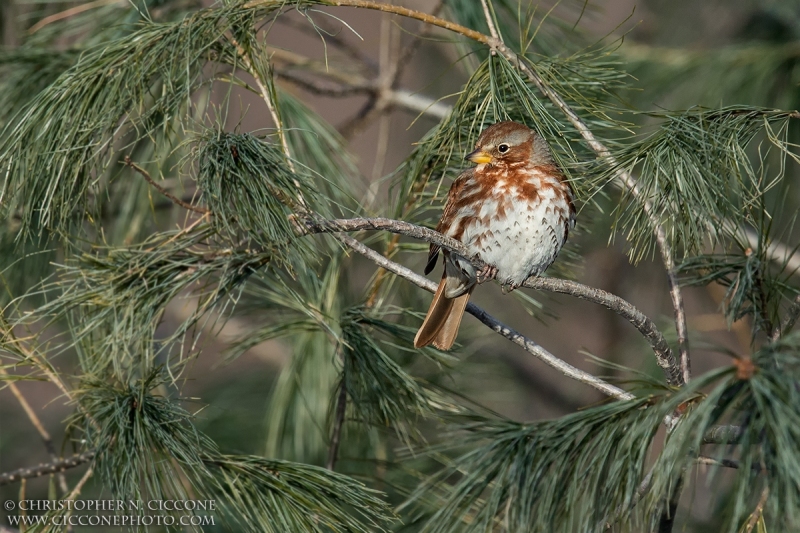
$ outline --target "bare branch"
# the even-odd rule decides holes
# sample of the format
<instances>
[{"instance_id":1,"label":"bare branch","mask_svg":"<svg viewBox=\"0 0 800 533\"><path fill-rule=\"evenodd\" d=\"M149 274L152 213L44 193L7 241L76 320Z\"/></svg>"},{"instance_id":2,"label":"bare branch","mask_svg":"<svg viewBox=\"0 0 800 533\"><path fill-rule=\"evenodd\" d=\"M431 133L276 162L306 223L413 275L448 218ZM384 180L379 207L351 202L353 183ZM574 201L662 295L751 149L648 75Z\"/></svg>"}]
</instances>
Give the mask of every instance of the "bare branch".
<instances>
[{"instance_id":1,"label":"bare branch","mask_svg":"<svg viewBox=\"0 0 800 533\"><path fill-rule=\"evenodd\" d=\"M34 467L29 467L23 468L2 474L0 474L0 486L10 484L25 479L34 478L59 472L63 472L69 469L74 468L90 461L94 458L96 452L92 450L71 457L48 463L44 463Z\"/></svg>"},{"instance_id":2,"label":"bare branch","mask_svg":"<svg viewBox=\"0 0 800 533\"><path fill-rule=\"evenodd\" d=\"M482 7L484 12L484 16L488 26L491 36L498 41L502 43L502 39L494 22L488 2L488 0L481 0Z\"/></svg>"},{"instance_id":3,"label":"bare branch","mask_svg":"<svg viewBox=\"0 0 800 533\"><path fill-rule=\"evenodd\" d=\"M590 374L572 366L553 355L533 341L505 325L471 302L466 310L491 329L510 340L558 371L571 378L591 386L610 396L623 400L629 400L635 398L635 396ZM437 284L405 267L388 259L357 240L347 235L337 235L338 239L353 250L363 255L378 265L430 292L435 292Z\"/></svg>"},{"instance_id":4,"label":"bare branch","mask_svg":"<svg viewBox=\"0 0 800 533\"><path fill-rule=\"evenodd\" d=\"M573 281L561 279L541 278L529 278L523 286L534 289L567 294L599 304L616 313L630 322L645 338L650 344L656 357L658 364L664 372L668 384L674 386L684 385L683 377L673 353L665 339L652 320L630 303L617 296L602 290L586 286Z\"/></svg>"},{"instance_id":5,"label":"bare branch","mask_svg":"<svg viewBox=\"0 0 800 533\"><path fill-rule=\"evenodd\" d=\"M203 207L195 206L173 195L154 180L146 170L134 163L130 157L126 155L124 158L124 163L131 168L144 177L145 180L159 192L174 203L188 210L203 214L209 213L208 209Z\"/></svg>"},{"instance_id":6,"label":"bare branch","mask_svg":"<svg viewBox=\"0 0 800 533\"><path fill-rule=\"evenodd\" d=\"M650 344L656 356L659 365L664 371L669 385L678 386L684 384L673 354L666 341L652 320L630 303L615 295L573 281L551 278L535 278L531 277L523 285L529 288L572 295L601 305L625 318L641 333ZM470 257L470 252L463 243L430 229L402 221L385 218L363 218L359 219L317 220L307 222L305 226L309 232L353 231L368 230L381 230L411 237L435 244L468 258L473 262L478 271L486 264L479 257Z\"/></svg>"}]
</instances>

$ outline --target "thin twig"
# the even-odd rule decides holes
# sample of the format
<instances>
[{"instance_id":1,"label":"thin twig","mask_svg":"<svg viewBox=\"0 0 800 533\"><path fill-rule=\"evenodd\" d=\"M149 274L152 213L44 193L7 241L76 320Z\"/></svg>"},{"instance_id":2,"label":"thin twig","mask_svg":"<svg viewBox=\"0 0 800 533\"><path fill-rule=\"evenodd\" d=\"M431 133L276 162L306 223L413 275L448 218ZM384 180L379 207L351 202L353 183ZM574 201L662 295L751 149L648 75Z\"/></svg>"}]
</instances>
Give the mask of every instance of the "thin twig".
<instances>
[{"instance_id":1,"label":"thin twig","mask_svg":"<svg viewBox=\"0 0 800 533\"><path fill-rule=\"evenodd\" d=\"M122 5L126 4L125 0L96 0L91 2L85 3L46 17L42 19L32 26L28 31L29 34L33 34L42 28L50 24L79 14L86 11L96 8L117 3Z\"/></svg>"},{"instance_id":2,"label":"thin twig","mask_svg":"<svg viewBox=\"0 0 800 533\"><path fill-rule=\"evenodd\" d=\"M42 440L46 450L52 461L57 461L58 459L50 434L43 425L38 416L22 393L13 381L8 381L7 385L9 389L16 398L25 413L39 434ZM65 477L62 472L57 475L59 486L63 494L67 494L69 490ZM0 376L8 377L8 373L2 365L0 365Z\"/></svg>"},{"instance_id":3,"label":"thin twig","mask_svg":"<svg viewBox=\"0 0 800 533\"><path fill-rule=\"evenodd\" d=\"M502 39L494 22L488 2L488 0L481 0L482 7L484 12L484 16L488 26L491 36L498 41L502 42ZM493 55L496 52L492 51Z\"/></svg>"},{"instance_id":4,"label":"thin twig","mask_svg":"<svg viewBox=\"0 0 800 533\"><path fill-rule=\"evenodd\" d=\"M685 482L685 477L686 473L684 469L677 481L670 494L666 505L662 512L659 522L657 532L660 533L671 533L673 529L676 517L681 495Z\"/></svg>"},{"instance_id":5,"label":"thin twig","mask_svg":"<svg viewBox=\"0 0 800 533\"><path fill-rule=\"evenodd\" d=\"M47 378L52 383L58 388L69 401L73 401L73 396L62 380L53 370L47 362L39 357L34 350L30 349L21 342L16 336L10 324L8 324L2 312L0 312L0 334L15 345L19 351L23 354L26 360L31 362L36 365L39 369Z\"/></svg>"},{"instance_id":6,"label":"thin twig","mask_svg":"<svg viewBox=\"0 0 800 533\"><path fill-rule=\"evenodd\" d=\"M625 318L648 340L656 356L659 365L664 371L669 385L678 386L683 384L677 364L668 344L653 321L627 301L613 294L572 281L552 278L529 278L523 285L529 288L572 295L601 305ZM406 222L383 218L362 218L357 219L319 220L307 223L305 227L310 232L381 230L414 238L438 245L465 257L470 257L470 252L463 243L427 228ZM480 270L485 264L480 258L472 257L476 269Z\"/></svg>"},{"instance_id":7,"label":"thin twig","mask_svg":"<svg viewBox=\"0 0 800 533\"><path fill-rule=\"evenodd\" d=\"M229 38L234 45L249 74L253 77L260 91L262 98L266 105L276 128L279 139L284 152L289 169L294 173L295 169L294 163L291 157L291 152L289 148L288 142L276 104L273 101L271 93L268 89L266 80L262 80L260 76L253 66L253 61L248 51L245 51L235 38L231 37Z\"/></svg>"},{"instance_id":8,"label":"thin twig","mask_svg":"<svg viewBox=\"0 0 800 533\"><path fill-rule=\"evenodd\" d=\"M89 467L86 471L73 490L65 499L67 501L71 501L76 499L80 494L83 487L93 473L92 467ZM71 512L73 508L70 506L69 508Z\"/></svg>"},{"instance_id":9,"label":"thin twig","mask_svg":"<svg viewBox=\"0 0 800 533\"><path fill-rule=\"evenodd\" d=\"M730 468L735 469L739 469L739 463L733 460L727 459L716 459L709 457L703 456L699 456L696 460L697 464Z\"/></svg>"},{"instance_id":10,"label":"thin twig","mask_svg":"<svg viewBox=\"0 0 800 533\"><path fill-rule=\"evenodd\" d=\"M203 214L209 213L208 209L203 207L195 206L173 195L154 180L147 171L133 162L130 156L126 155L123 160L125 164L144 177L144 179L160 193L174 203L188 210Z\"/></svg>"},{"instance_id":11,"label":"thin twig","mask_svg":"<svg viewBox=\"0 0 800 533\"><path fill-rule=\"evenodd\" d=\"M634 508L645 494L649 491L652 480L654 469L650 469L638 487L627 510L628 513ZM608 519L606 521L605 525L606 529L610 529L616 521L620 519L626 512L625 506L619 505L615 510L612 516Z\"/></svg>"},{"instance_id":12,"label":"thin twig","mask_svg":"<svg viewBox=\"0 0 800 533\"><path fill-rule=\"evenodd\" d=\"M768 498L769 492L769 487L765 486L762 492L758 503L755 509L752 514L751 514L745 529L745 533L751 533L754 528L763 515L763 510Z\"/></svg>"},{"instance_id":13,"label":"thin twig","mask_svg":"<svg viewBox=\"0 0 800 533\"><path fill-rule=\"evenodd\" d=\"M338 457L338 453L342 429L345 419L347 399L347 394L344 376L339 387L336 410L336 414L334 422L333 430L327 463L326 464L327 469L333 471Z\"/></svg>"},{"instance_id":14,"label":"thin twig","mask_svg":"<svg viewBox=\"0 0 800 533\"><path fill-rule=\"evenodd\" d=\"M34 467L28 467L22 468L6 473L0 474L0 486L10 484L24 479L28 479L65 471L69 469L77 467L90 461L94 458L96 452L93 450L48 463L44 463Z\"/></svg>"},{"instance_id":15,"label":"thin twig","mask_svg":"<svg viewBox=\"0 0 800 533\"><path fill-rule=\"evenodd\" d=\"M314 94L331 97L349 97L354 95L365 94L370 95L376 99L381 92L388 106L404 109L417 113L428 115L436 119L441 119L449 114L452 107L437 100L406 89L393 87L387 88L382 88L377 80L368 80L356 75L339 71L330 67L325 70L321 67L312 69L313 73L335 80L335 83L326 83L306 78L287 68L274 69L276 76ZM300 55L283 51L270 49L274 56L291 65L309 66L313 63L310 59Z\"/></svg>"}]
</instances>

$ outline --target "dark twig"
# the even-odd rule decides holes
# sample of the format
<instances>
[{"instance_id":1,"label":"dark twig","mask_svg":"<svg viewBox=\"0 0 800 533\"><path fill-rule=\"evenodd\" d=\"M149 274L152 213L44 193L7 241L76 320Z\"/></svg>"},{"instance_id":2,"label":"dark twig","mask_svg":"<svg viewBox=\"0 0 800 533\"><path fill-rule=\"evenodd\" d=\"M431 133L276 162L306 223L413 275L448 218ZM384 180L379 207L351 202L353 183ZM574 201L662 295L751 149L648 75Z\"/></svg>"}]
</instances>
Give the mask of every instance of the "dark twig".
<instances>
[{"instance_id":1,"label":"dark twig","mask_svg":"<svg viewBox=\"0 0 800 533\"><path fill-rule=\"evenodd\" d=\"M130 157L126 155L124 158L124 163L144 177L147 182L163 195L169 199L174 203L188 210L203 214L209 213L209 209L192 205L173 195L154 180L146 170L134 163Z\"/></svg>"},{"instance_id":2,"label":"dark twig","mask_svg":"<svg viewBox=\"0 0 800 533\"><path fill-rule=\"evenodd\" d=\"M339 388L335 417L328 459L325 467L333 472L337 460L342 430L345 419L347 399L347 394L344 376L343 375Z\"/></svg>"},{"instance_id":3,"label":"dark twig","mask_svg":"<svg viewBox=\"0 0 800 533\"><path fill-rule=\"evenodd\" d=\"M667 503L661 515L657 531L659 533L671 533L673 529L681 494L684 486L685 478L685 469L674 486Z\"/></svg>"},{"instance_id":4,"label":"dark twig","mask_svg":"<svg viewBox=\"0 0 800 533\"><path fill-rule=\"evenodd\" d=\"M638 503L645 494L649 491L652 482L653 470L652 468L644 477L636 491L628 508L627 512L630 512ZM624 506L620 505L615 510L611 518L607 520L605 525L606 529L610 529L616 521L626 513Z\"/></svg>"},{"instance_id":5,"label":"dark twig","mask_svg":"<svg viewBox=\"0 0 800 533\"><path fill-rule=\"evenodd\" d=\"M71 456L70 457L49 463L44 463L34 467L28 467L5 473L0 475L0 486L10 484L25 479L33 478L54 473L63 472L69 469L79 466L92 460L97 452L93 450Z\"/></svg>"}]
</instances>

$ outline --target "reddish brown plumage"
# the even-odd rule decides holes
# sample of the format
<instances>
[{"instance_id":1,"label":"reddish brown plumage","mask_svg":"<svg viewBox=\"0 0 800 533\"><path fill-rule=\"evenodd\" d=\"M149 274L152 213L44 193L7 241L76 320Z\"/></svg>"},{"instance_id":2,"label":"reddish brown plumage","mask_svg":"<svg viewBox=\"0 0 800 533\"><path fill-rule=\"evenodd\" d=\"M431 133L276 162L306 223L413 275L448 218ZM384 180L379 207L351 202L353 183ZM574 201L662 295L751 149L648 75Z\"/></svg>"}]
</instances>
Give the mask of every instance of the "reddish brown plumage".
<instances>
[{"instance_id":1,"label":"reddish brown plumage","mask_svg":"<svg viewBox=\"0 0 800 533\"><path fill-rule=\"evenodd\" d=\"M514 290L529 277L541 274L553 261L566 240L575 218L572 189L553 159L547 144L535 131L515 122L501 122L486 129L479 137L475 151L467 158L479 163L477 167L464 171L451 186L437 231L461 241L491 267L485 274L495 275L506 290ZM432 344L441 349L449 349L454 342L467 301L474 287L477 274L467 260L445 251L445 270L438 290L415 340L416 347ZM425 274L434 268L440 249L437 245L431 245Z\"/></svg>"}]
</instances>

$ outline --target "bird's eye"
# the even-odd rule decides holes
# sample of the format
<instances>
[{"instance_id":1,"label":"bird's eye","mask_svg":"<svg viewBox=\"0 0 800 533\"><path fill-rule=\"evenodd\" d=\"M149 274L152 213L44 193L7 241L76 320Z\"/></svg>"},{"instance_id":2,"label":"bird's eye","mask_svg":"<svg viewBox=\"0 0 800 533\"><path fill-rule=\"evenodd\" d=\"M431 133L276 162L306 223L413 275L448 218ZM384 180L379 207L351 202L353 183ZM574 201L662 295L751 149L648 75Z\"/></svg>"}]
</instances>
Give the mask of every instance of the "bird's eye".
<instances>
[{"instance_id":1,"label":"bird's eye","mask_svg":"<svg viewBox=\"0 0 800 533\"><path fill-rule=\"evenodd\" d=\"M508 145L504 143L505 144L501 144L498 146L498 150L500 153L504 153L508 151L509 147Z\"/></svg>"}]
</instances>

